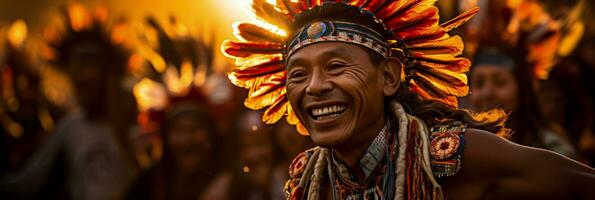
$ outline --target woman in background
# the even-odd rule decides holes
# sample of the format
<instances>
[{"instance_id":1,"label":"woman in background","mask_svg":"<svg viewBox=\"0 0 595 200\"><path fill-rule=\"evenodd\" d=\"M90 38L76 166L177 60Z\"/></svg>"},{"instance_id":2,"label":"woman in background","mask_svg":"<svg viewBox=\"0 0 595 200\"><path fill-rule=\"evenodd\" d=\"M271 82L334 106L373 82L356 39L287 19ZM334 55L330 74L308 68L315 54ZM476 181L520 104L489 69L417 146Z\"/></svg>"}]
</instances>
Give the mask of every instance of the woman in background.
<instances>
[{"instance_id":1,"label":"woman in background","mask_svg":"<svg viewBox=\"0 0 595 200\"><path fill-rule=\"evenodd\" d=\"M507 50L501 47L495 47L485 46L480 48L476 56L474 66L471 71L470 82L471 93L469 97L470 103L474 110L483 111L499 107L510 113L510 117L506 124L514 131L510 137L511 141L521 144L536 147L548 149L570 157L576 157L575 152L573 148L560 134L553 131L549 124L542 115L538 99L535 92L533 80L535 80L529 68L521 64L524 58L522 53L515 53L514 50Z\"/></svg>"}]
</instances>

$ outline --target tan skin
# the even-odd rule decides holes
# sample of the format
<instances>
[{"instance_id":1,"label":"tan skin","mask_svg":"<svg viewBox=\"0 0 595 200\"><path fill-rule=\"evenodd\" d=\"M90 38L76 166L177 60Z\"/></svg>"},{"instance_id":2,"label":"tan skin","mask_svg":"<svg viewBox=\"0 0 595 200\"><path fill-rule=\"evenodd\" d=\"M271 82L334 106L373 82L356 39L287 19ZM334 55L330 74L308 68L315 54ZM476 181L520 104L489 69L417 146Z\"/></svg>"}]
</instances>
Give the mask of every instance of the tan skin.
<instances>
[{"instance_id":1,"label":"tan skin","mask_svg":"<svg viewBox=\"0 0 595 200\"><path fill-rule=\"evenodd\" d=\"M470 99L472 103L476 108L476 110L481 110L486 111L498 107L502 108L508 112L515 110L518 102L518 87L517 82L511 70L501 66L487 65L477 65L474 69L471 75L471 84L470 86L471 90Z\"/></svg>"},{"instance_id":2,"label":"tan skin","mask_svg":"<svg viewBox=\"0 0 595 200\"><path fill-rule=\"evenodd\" d=\"M384 98L393 95L400 85L401 63L392 58L387 59L378 66L373 65L367 53L363 48L356 45L338 42L325 42L304 47L293 54L288 61L288 76L287 89L289 100L298 117L308 130L314 142L320 146L333 149L356 173L362 181L358 161L382 127L386 118L384 111ZM491 133L475 129L468 129L465 135L466 147L463 153L462 169L457 175L440 181L449 199L517 199L521 198L532 199L595 199L595 170L559 155L548 151L513 144ZM329 102L343 105L348 108L338 116L323 120L317 120L310 112L311 106L327 105Z\"/></svg>"}]
</instances>

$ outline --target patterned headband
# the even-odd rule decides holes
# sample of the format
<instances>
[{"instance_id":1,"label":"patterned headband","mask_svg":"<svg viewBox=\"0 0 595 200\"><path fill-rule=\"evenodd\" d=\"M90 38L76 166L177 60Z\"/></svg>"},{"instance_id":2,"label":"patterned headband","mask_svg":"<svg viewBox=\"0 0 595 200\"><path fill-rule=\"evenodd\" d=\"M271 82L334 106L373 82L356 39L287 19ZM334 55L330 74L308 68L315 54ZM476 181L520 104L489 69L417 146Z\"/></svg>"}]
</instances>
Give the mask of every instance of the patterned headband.
<instances>
[{"instance_id":1,"label":"patterned headband","mask_svg":"<svg viewBox=\"0 0 595 200\"><path fill-rule=\"evenodd\" d=\"M390 56L390 47L385 38L379 33L365 26L353 23L334 21L326 21L322 22L315 22L305 26L295 33L297 33L290 41L286 48L286 58L290 57L294 52L303 47L322 42L331 42L335 41L355 44L369 49L385 57Z\"/></svg>"}]
</instances>

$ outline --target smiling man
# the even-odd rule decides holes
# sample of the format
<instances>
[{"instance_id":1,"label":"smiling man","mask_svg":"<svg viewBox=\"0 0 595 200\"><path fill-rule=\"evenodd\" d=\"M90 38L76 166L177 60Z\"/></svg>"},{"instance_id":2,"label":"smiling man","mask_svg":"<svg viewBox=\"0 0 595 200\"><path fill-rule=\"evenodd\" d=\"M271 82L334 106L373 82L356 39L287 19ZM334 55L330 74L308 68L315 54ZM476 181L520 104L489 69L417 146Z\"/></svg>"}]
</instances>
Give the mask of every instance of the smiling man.
<instances>
[{"instance_id":1,"label":"smiling man","mask_svg":"<svg viewBox=\"0 0 595 200\"><path fill-rule=\"evenodd\" d=\"M468 94L466 73L470 66L469 60L459 57L463 50L461 38L446 33L469 19L478 9L471 10L443 24L438 25L438 12L433 0L359 1L328 2L322 1L279 1L274 5L255 0L252 7L258 17L286 31L288 37L252 23L236 23L236 35L242 42L227 41L223 45L223 53L236 60L236 67L228 76L235 85L251 89L244 105L253 109L265 109L263 121L273 124L283 116L303 134L309 134L317 147L306 151L295 158L289 169L290 179L286 184L288 199L501 199L537 198L544 199L594 199L595 173L593 169L554 153L513 144L496 135L506 136L508 130L502 126L506 117L502 111L495 110L484 113L472 113L457 108L456 98Z\"/></svg>"}]
</instances>

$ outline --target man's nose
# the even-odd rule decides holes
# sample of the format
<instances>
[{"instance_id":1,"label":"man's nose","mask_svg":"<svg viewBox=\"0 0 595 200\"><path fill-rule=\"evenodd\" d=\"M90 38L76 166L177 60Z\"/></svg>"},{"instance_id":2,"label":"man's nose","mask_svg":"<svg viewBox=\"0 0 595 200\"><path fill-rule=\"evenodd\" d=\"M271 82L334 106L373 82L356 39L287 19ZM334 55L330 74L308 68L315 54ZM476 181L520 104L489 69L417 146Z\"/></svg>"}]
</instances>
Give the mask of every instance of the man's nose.
<instances>
[{"instance_id":1,"label":"man's nose","mask_svg":"<svg viewBox=\"0 0 595 200\"><path fill-rule=\"evenodd\" d=\"M306 93L309 95L316 96L320 96L332 90L333 85L329 82L324 74L319 72L314 72L311 79L310 80L306 89Z\"/></svg>"}]
</instances>

